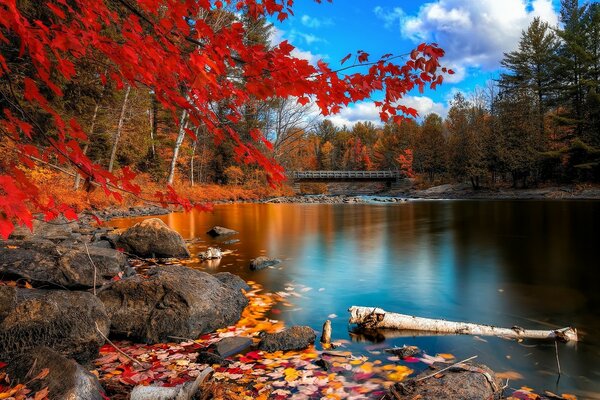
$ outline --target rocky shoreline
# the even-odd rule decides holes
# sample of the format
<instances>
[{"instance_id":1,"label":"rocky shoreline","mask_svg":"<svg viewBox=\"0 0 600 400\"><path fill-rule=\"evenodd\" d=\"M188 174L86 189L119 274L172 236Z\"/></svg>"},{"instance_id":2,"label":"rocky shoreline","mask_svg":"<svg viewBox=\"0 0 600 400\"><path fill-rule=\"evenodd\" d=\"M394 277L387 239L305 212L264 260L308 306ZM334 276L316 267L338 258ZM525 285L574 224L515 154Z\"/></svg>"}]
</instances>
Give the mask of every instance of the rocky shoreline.
<instances>
[{"instance_id":1,"label":"rocky shoreline","mask_svg":"<svg viewBox=\"0 0 600 400\"><path fill-rule=\"evenodd\" d=\"M303 195L273 198L263 201L264 203L307 204L366 204L399 203L414 200L600 200L600 187L594 186L581 188L570 185L558 187L550 187L523 189L514 189L510 188L473 190L469 184L447 184L421 190L414 189L382 192L375 195Z\"/></svg>"}]
</instances>

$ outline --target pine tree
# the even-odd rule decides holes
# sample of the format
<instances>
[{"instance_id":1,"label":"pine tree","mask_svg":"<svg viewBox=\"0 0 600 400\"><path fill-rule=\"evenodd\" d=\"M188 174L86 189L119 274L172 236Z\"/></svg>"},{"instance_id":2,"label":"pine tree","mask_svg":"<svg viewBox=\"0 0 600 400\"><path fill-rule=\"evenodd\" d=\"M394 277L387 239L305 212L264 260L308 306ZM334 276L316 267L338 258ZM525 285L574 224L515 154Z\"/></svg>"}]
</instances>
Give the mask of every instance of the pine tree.
<instances>
[{"instance_id":1,"label":"pine tree","mask_svg":"<svg viewBox=\"0 0 600 400\"><path fill-rule=\"evenodd\" d=\"M537 104L537 119L539 132L544 133L544 117L548 108L553 103L556 77L556 60L559 43L555 34L547 23L536 17L526 30L522 32L518 50L506 54L501 64L509 72L501 75L501 86L506 90L518 90L527 89L535 93Z\"/></svg>"}]
</instances>

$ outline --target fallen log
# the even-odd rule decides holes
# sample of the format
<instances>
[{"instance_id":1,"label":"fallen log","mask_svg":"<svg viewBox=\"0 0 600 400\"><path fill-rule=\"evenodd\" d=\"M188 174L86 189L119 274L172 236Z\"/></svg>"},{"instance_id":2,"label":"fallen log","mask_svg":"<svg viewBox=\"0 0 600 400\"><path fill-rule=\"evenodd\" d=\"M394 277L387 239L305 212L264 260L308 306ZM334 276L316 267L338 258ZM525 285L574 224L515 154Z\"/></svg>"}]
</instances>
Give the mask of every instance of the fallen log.
<instances>
[{"instance_id":1,"label":"fallen log","mask_svg":"<svg viewBox=\"0 0 600 400\"><path fill-rule=\"evenodd\" d=\"M401 314L388 312L380 308L353 306L349 310L351 315L349 322L368 329L375 329L382 328L402 330L422 331L445 334L457 334L488 336L495 336L516 339L543 339L558 340L566 342L571 341L578 341L577 329L569 327L553 330L528 330L515 326L511 328L500 328L494 326L434 319L424 318Z\"/></svg>"}]
</instances>

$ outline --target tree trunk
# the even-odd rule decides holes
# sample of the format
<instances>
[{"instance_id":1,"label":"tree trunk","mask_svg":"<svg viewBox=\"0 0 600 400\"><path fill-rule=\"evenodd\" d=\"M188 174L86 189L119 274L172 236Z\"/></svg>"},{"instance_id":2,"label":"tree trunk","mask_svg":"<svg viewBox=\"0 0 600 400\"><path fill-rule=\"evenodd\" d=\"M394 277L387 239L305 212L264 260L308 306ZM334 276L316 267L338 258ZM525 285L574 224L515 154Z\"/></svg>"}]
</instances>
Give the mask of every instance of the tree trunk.
<instances>
[{"instance_id":1,"label":"tree trunk","mask_svg":"<svg viewBox=\"0 0 600 400\"><path fill-rule=\"evenodd\" d=\"M183 110L180 121L179 131L177 139L174 147L173 156L171 161L169 173L167 181L168 184L173 184L177 160L180 147L183 142L185 135L185 131L187 127L187 110Z\"/></svg>"},{"instance_id":2,"label":"tree trunk","mask_svg":"<svg viewBox=\"0 0 600 400\"><path fill-rule=\"evenodd\" d=\"M156 155L155 150L155 140L157 132L157 120L158 104L155 93L152 97L152 107L150 119L151 125L150 133L151 139L151 150L153 159Z\"/></svg>"},{"instance_id":3,"label":"tree trunk","mask_svg":"<svg viewBox=\"0 0 600 400\"><path fill-rule=\"evenodd\" d=\"M534 339L546 339L568 341L578 341L577 330L571 327L554 330L526 330L520 327L500 328L493 326L424 318L388 312L380 308L352 306L349 310L351 316L349 322L371 329L382 328L404 330L423 331L435 333L443 333L488 336L496 336L517 339L529 338Z\"/></svg>"},{"instance_id":4,"label":"tree trunk","mask_svg":"<svg viewBox=\"0 0 600 400\"><path fill-rule=\"evenodd\" d=\"M88 140L84 147L82 151L84 155L86 155L89 148L89 145L93 135L96 121L99 109L99 106L101 98L98 102L96 102L90 128L90 131L88 135ZM80 185L81 179L81 174L77 173L75 178L73 190L77 191Z\"/></svg>"},{"instance_id":5,"label":"tree trunk","mask_svg":"<svg viewBox=\"0 0 600 400\"><path fill-rule=\"evenodd\" d=\"M127 103L131 88L131 86L127 86L127 88L123 102L121 113L118 124L117 130L114 135L112 148L109 162L108 171L112 172L116 155L119 140L121 135L124 122Z\"/></svg>"},{"instance_id":6,"label":"tree trunk","mask_svg":"<svg viewBox=\"0 0 600 400\"><path fill-rule=\"evenodd\" d=\"M190 182L191 186L194 186L195 182L194 181L194 166L195 152L197 145L197 139L193 141L192 152L190 160ZM196 131L196 135L197 137L198 130L197 128Z\"/></svg>"}]
</instances>

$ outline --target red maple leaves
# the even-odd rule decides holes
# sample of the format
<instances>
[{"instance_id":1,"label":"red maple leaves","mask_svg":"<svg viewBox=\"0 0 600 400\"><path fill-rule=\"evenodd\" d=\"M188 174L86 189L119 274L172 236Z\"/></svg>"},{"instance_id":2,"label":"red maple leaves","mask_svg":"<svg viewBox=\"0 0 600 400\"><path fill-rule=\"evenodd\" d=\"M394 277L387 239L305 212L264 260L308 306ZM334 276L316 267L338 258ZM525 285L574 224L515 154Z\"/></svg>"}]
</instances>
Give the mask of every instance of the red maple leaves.
<instances>
[{"instance_id":1,"label":"red maple leaves","mask_svg":"<svg viewBox=\"0 0 600 400\"><path fill-rule=\"evenodd\" d=\"M7 238L16 223L31 226L32 214L40 211L53 216L62 213L74 218L73 212L56 201L49 202L23 174L22 170L52 159L60 165L67 166L102 188L107 196L121 197L122 191L141 195L141 189L131 182L135 174L128 170L110 173L101 165L92 161L79 147L88 138L76 120L67 120L54 104L63 94L63 86L78 75L77 66L85 59L87 68L96 68L97 80L105 86L110 79L116 87L148 87L165 108L175 113L182 108L188 111L191 124L204 127L218 139L229 137L234 141L239 159L263 167L272 183L284 179L283 171L263 149L267 142L262 134L254 133L252 142L244 141L236 131L222 121L211 106L216 103L225 104L227 121L238 121L243 118L242 107L251 98L260 100L275 97L296 97L300 103L315 102L324 116L334 113L350 103L367 99L375 92L382 91L381 119L416 116L416 111L399 104L402 97L415 88L434 87L444 80L439 60L445 53L435 44L422 44L411 53L408 61L388 54L374 62L369 62L369 53L358 51L355 64L344 68L362 67L361 72L342 75L322 61L315 66L304 60L292 56L293 46L285 41L273 48L247 43L243 23L235 21L224 27L214 28L204 16L229 5L255 16L272 16L282 21L293 14L293 0L230 0L222 2L167 0L45 0L36 5L50 11L44 20L31 17L16 0L5 0L0 7L0 41L3 45L0 57L0 76L9 82L12 97L5 108L0 111L0 132L15 148L15 159L0 161L1 180L0 201L0 236ZM168 187L165 192L155 194L153 200L180 205L187 209L194 205ZM43 115L53 123L52 133L38 125L36 115ZM19 62L28 66L25 70L10 62L15 50L19 55ZM349 54L341 62L351 59Z\"/></svg>"}]
</instances>

